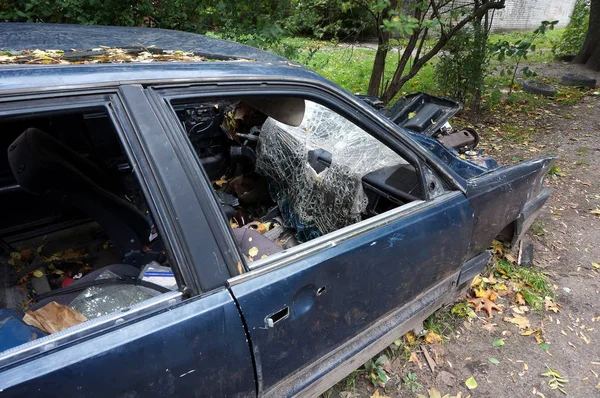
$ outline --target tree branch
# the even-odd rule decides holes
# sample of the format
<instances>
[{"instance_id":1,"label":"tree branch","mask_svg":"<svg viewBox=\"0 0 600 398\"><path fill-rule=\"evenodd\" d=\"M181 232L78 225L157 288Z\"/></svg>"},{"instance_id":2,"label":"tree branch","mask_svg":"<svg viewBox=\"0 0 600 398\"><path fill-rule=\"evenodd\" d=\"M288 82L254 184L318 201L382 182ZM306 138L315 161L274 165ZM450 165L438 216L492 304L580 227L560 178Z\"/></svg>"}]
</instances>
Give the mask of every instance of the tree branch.
<instances>
[{"instance_id":1,"label":"tree branch","mask_svg":"<svg viewBox=\"0 0 600 398\"><path fill-rule=\"evenodd\" d=\"M425 63L426 63L442 49L449 40L467 24L476 18L483 17L490 9L500 9L504 7L504 0L497 1L488 1L473 13L464 18L451 29L447 33L445 36L441 36L435 46L425 54L422 58L415 62L409 72L400 78L398 78L403 72L404 66L399 63L393 78L399 79L393 79L390 85L381 98L386 104L394 97L402 86L409 80L415 76Z\"/></svg>"}]
</instances>

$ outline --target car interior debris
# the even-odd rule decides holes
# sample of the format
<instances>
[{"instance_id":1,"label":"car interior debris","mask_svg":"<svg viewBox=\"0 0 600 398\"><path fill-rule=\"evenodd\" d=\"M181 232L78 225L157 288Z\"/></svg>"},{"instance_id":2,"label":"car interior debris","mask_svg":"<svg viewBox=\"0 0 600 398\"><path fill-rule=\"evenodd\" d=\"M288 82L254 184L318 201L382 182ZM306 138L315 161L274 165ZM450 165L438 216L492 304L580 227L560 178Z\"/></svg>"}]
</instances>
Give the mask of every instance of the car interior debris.
<instances>
[{"instance_id":1,"label":"car interior debris","mask_svg":"<svg viewBox=\"0 0 600 398\"><path fill-rule=\"evenodd\" d=\"M134 170L123 149L116 129L106 109L99 107L97 109L16 115L0 120L1 128L0 143L4 149L0 159L0 196L5 207L0 223L0 261L2 288L0 295L0 319L9 320L14 327L7 327L8 323L0 323L0 341L12 341L0 347L5 350L24 340L42 337L78 323L128 308L133 305L166 292L179 289Z\"/></svg>"},{"instance_id":2,"label":"car interior debris","mask_svg":"<svg viewBox=\"0 0 600 398\"><path fill-rule=\"evenodd\" d=\"M267 99L250 97L236 100L175 100L172 105L214 189L215 195L232 229L243 256L250 261L256 261L413 201L426 199L418 170L399 155L343 116L316 102L288 97Z\"/></svg>"}]
</instances>

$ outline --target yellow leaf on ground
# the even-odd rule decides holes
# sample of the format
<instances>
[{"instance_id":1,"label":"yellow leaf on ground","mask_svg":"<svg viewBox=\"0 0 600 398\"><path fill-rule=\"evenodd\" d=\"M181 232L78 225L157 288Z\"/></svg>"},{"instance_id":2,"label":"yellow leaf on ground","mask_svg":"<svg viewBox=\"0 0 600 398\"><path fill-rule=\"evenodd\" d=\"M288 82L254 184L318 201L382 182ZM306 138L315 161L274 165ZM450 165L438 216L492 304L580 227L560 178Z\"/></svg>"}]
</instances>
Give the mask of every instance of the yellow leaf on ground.
<instances>
[{"instance_id":1,"label":"yellow leaf on ground","mask_svg":"<svg viewBox=\"0 0 600 398\"><path fill-rule=\"evenodd\" d=\"M527 303L526 302L524 298L524 295L520 292L516 293L514 300L517 304L523 305Z\"/></svg>"},{"instance_id":2,"label":"yellow leaf on ground","mask_svg":"<svg viewBox=\"0 0 600 398\"><path fill-rule=\"evenodd\" d=\"M390 397L385 395L381 395L379 392L379 389L377 389L371 396L371 398L390 398Z\"/></svg>"},{"instance_id":3,"label":"yellow leaf on ground","mask_svg":"<svg viewBox=\"0 0 600 398\"><path fill-rule=\"evenodd\" d=\"M415 351L414 351L412 352L411 353L408 362L412 362L416 363L420 370L421 368L422 370L422 364L419 359Z\"/></svg>"},{"instance_id":4,"label":"yellow leaf on ground","mask_svg":"<svg viewBox=\"0 0 600 398\"><path fill-rule=\"evenodd\" d=\"M218 187L222 187L223 185L227 184L229 180L227 180L226 176L222 176L219 180L214 181L214 184L218 186Z\"/></svg>"},{"instance_id":5,"label":"yellow leaf on ground","mask_svg":"<svg viewBox=\"0 0 600 398\"><path fill-rule=\"evenodd\" d=\"M425 342L429 344L437 343L441 342L441 336L439 335L435 332L431 330L428 330L428 331L424 337Z\"/></svg>"},{"instance_id":6,"label":"yellow leaf on ground","mask_svg":"<svg viewBox=\"0 0 600 398\"><path fill-rule=\"evenodd\" d=\"M545 309L548 311L552 311L556 313L557 313L560 311L558 307L558 304L555 303L551 297L547 296L546 296L544 301Z\"/></svg>"},{"instance_id":7,"label":"yellow leaf on ground","mask_svg":"<svg viewBox=\"0 0 600 398\"><path fill-rule=\"evenodd\" d=\"M414 333L415 332L409 331L405 336L407 340L407 341L410 345L414 345L416 342L416 337Z\"/></svg>"},{"instance_id":8,"label":"yellow leaf on ground","mask_svg":"<svg viewBox=\"0 0 600 398\"><path fill-rule=\"evenodd\" d=\"M475 290L476 297L489 299L491 301L495 301L497 298L497 293L490 289L485 289L481 287L479 287L479 288Z\"/></svg>"},{"instance_id":9,"label":"yellow leaf on ground","mask_svg":"<svg viewBox=\"0 0 600 398\"><path fill-rule=\"evenodd\" d=\"M595 268L600 269L600 264L596 262L592 262L591 265Z\"/></svg>"},{"instance_id":10,"label":"yellow leaf on ground","mask_svg":"<svg viewBox=\"0 0 600 398\"><path fill-rule=\"evenodd\" d=\"M480 275L476 275L472 281L471 283L471 287L474 288L478 286L482 283L482 279Z\"/></svg>"},{"instance_id":11,"label":"yellow leaf on ground","mask_svg":"<svg viewBox=\"0 0 600 398\"><path fill-rule=\"evenodd\" d=\"M465 381L465 385L466 385L468 389L472 390L476 388L477 388L477 383L474 377L470 377Z\"/></svg>"},{"instance_id":12,"label":"yellow leaf on ground","mask_svg":"<svg viewBox=\"0 0 600 398\"><path fill-rule=\"evenodd\" d=\"M438 390L434 387L427 389L429 396L429 398L442 398L441 395L440 391Z\"/></svg>"},{"instance_id":13,"label":"yellow leaf on ground","mask_svg":"<svg viewBox=\"0 0 600 398\"><path fill-rule=\"evenodd\" d=\"M514 318L506 317L503 318L503 320L517 325L520 329L525 329L530 327L530 323L528 319L526 317L516 314L514 314Z\"/></svg>"},{"instance_id":14,"label":"yellow leaf on ground","mask_svg":"<svg viewBox=\"0 0 600 398\"><path fill-rule=\"evenodd\" d=\"M33 275L38 278L40 278L44 275L42 271L38 269L33 272Z\"/></svg>"}]
</instances>

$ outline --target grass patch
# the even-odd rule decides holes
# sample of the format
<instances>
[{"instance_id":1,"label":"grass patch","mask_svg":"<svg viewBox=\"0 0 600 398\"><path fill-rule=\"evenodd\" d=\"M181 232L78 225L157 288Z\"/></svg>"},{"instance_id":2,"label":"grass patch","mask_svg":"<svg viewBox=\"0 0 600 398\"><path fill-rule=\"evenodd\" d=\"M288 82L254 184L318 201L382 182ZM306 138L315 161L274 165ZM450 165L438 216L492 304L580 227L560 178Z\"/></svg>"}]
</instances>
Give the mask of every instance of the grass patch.
<instances>
[{"instance_id":1,"label":"grass patch","mask_svg":"<svg viewBox=\"0 0 600 398\"><path fill-rule=\"evenodd\" d=\"M546 272L535 267L527 268L521 266L517 266L506 260L502 259L497 261L493 269L494 273L498 276L511 281L517 286L518 290L523 296L527 304L536 310L543 310L544 298L547 296L554 298L555 294L551 286Z\"/></svg>"},{"instance_id":2,"label":"grass patch","mask_svg":"<svg viewBox=\"0 0 600 398\"><path fill-rule=\"evenodd\" d=\"M452 306L446 306L438 310L426 319L423 323L424 329L433 331L437 334L442 338L442 342L444 342L444 336L454 331L455 327L455 323L457 318L455 314L452 313Z\"/></svg>"},{"instance_id":3,"label":"grass patch","mask_svg":"<svg viewBox=\"0 0 600 398\"><path fill-rule=\"evenodd\" d=\"M530 228L530 231L536 236L544 236L545 234L541 221L537 220L533 222Z\"/></svg>"}]
</instances>

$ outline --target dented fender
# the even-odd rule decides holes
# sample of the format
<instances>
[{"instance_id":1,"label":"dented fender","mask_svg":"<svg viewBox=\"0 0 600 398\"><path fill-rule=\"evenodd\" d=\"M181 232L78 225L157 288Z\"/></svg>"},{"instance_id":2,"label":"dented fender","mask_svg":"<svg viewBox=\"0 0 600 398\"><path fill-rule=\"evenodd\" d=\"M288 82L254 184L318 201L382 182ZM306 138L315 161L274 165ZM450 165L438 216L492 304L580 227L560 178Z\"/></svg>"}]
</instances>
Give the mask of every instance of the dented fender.
<instances>
[{"instance_id":1,"label":"dented fender","mask_svg":"<svg viewBox=\"0 0 600 398\"><path fill-rule=\"evenodd\" d=\"M513 224L514 228L508 243L516 243L528 229L550 195L550 190L542 189L543 179L556 158L548 156L529 160L513 166L500 168L467 180L467 197L473 209L474 214L473 227L473 234L468 258L482 252L488 248L491 241L497 237L505 229Z\"/></svg>"}]
</instances>

